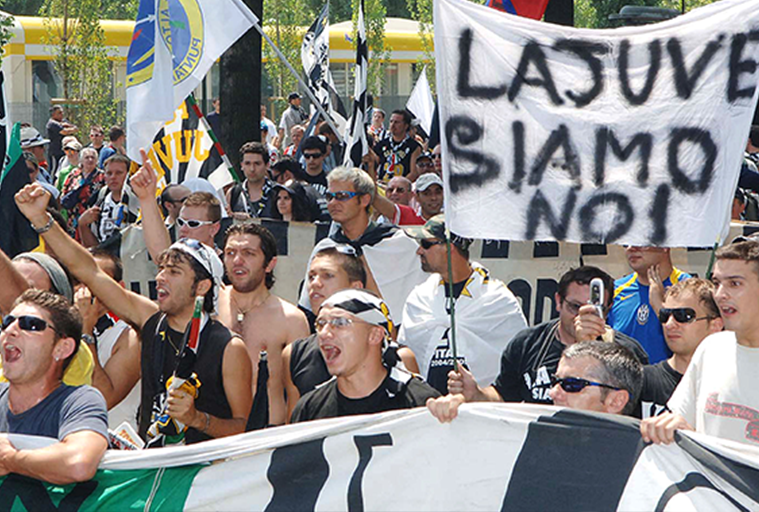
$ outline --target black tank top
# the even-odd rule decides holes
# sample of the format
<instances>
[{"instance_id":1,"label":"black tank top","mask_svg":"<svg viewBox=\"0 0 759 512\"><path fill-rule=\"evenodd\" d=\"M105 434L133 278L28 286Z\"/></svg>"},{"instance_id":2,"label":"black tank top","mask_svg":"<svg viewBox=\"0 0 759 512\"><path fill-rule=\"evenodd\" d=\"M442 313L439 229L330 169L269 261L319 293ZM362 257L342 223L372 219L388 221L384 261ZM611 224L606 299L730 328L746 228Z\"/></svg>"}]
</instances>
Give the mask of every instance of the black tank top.
<instances>
[{"instance_id":1,"label":"black tank top","mask_svg":"<svg viewBox=\"0 0 759 512\"><path fill-rule=\"evenodd\" d=\"M139 418L139 434L144 440L151 421L152 412L162 404L166 393L165 384L172 372L178 358L177 349L181 348L182 333L170 329L163 313L152 315L142 328L142 351L141 355L142 377L141 404ZM214 320L209 320L201 332L200 337L199 349L194 370L200 381L199 395L195 402L196 409L222 419L232 419L232 413L223 385L223 357L227 344L232 340L232 334L226 327ZM188 428L185 437L186 443L191 444L212 438L193 428Z\"/></svg>"},{"instance_id":2,"label":"black tank top","mask_svg":"<svg viewBox=\"0 0 759 512\"><path fill-rule=\"evenodd\" d=\"M312 334L311 336L297 340L292 344L290 365L291 377L294 384L298 389L301 396L314 389L318 385L330 379L331 377L319 348L317 334Z\"/></svg>"}]
</instances>

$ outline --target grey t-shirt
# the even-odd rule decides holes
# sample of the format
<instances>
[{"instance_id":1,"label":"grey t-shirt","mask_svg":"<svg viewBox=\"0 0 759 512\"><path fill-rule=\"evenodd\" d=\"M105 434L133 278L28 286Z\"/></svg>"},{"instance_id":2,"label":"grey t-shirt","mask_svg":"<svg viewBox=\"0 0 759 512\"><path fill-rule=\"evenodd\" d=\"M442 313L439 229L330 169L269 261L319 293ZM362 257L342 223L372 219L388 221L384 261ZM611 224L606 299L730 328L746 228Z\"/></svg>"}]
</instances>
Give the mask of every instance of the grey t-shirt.
<instances>
[{"instance_id":1,"label":"grey t-shirt","mask_svg":"<svg viewBox=\"0 0 759 512\"><path fill-rule=\"evenodd\" d=\"M11 412L9 406L9 383L0 383L0 432L41 436L55 438L62 441L69 434L84 430L91 430L108 439L108 424L106 403L100 392L94 388L86 385L73 387L62 384L39 403L30 409L17 415Z\"/></svg>"}]
</instances>

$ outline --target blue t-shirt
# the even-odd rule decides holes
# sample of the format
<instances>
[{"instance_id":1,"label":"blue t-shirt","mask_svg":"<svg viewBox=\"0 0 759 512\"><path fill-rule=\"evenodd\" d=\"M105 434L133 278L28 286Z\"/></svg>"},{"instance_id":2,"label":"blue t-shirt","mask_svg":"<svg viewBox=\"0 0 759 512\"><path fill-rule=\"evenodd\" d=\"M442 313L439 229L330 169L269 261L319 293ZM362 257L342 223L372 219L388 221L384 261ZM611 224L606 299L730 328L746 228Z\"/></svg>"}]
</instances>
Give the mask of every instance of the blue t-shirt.
<instances>
[{"instance_id":1,"label":"blue t-shirt","mask_svg":"<svg viewBox=\"0 0 759 512\"><path fill-rule=\"evenodd\" d=\"M0 383L0 432L41 436L55 438L61 441L68 435L83 430L93 431L108 439L108 424L106 403L100 392L94 388L86 385L74 387L62 384L35 406L17 415L11 412L9 406L9 383Z\"/></svg>"},{"instance_id":2,"label":"blue t-shirt","mask_svg":"<svg viewBox=\"0 0 759 512\"><path fill-rule=\"evenodd\" d=\"M640 284L637 272L615 281L614 300L606 322L613 328L637 340L648 353L650 364L655 364L672 356L664 338L662 327L649 302L649 286ZM665 288L692 276L677 269L673 268L672 273L663 281Z\"/></svg>"},{"instance_id":3,"label":"blue t-shirt","mask_svg":"<svg viewBox=\"0 0 759 512\"><path fill-rule=\"evenodd\" d=\"M104 164L107 159L117 153L116 149L109 145L101 148L99 155L98 167L101 169L104 169Z\"/></svg>"}]
</instances>

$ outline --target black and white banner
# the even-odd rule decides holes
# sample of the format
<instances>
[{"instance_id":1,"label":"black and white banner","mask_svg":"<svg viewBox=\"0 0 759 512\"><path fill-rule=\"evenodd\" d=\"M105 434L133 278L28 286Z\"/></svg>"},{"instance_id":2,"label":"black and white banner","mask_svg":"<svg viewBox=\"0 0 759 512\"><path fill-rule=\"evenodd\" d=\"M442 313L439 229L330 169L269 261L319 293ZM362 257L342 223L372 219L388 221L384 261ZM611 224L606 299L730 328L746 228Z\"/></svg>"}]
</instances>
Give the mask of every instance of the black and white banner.
<instances>
[{"instance_id":1,"label":"black and white banner","mask_svg":"<svg viewBox=\"0 0 759 512\"><path fill-rule=\"evenodd\" d=\"M354 94L354 102L352 116L349 122L345 139L346 143L346 150L343 165L356 167L360 167L362 158L369 152L366 132L367 88L368 58L368 46L364 21L364 0L359 0L359 9L357 25L357 39Z\"/></svg>"},{"instance_id":2,"label":"black and white banner","mask_svg":"<svg viewBox=\"0 0 759 512\"><path fill-rule=\"evenodd\" d=\"M608 30L574 29L504 14L465 0L435 1L435 47L446 187L446 214L452 230L463 236L515 240L542 240L672 246L708 246L727 236L731 204L759 90L759 0L722 0L661 24Z\"/></svg>"}]
</instances>

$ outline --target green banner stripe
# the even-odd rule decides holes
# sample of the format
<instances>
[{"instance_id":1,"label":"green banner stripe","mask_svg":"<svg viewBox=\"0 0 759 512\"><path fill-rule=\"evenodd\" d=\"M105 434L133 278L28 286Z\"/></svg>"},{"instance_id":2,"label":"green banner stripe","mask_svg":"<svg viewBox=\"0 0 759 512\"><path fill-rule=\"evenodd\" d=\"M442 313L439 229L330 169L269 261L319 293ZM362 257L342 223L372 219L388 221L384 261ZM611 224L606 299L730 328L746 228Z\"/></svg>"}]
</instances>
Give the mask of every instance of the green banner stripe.
<instances>
[{"instance_id":1,"label":"green banner stripe","mask_svg":"<svg viewBox=\"0 0 759 512\"><path fill-rule=\"evenodd\" d=\"M0 185L1 185L6 176L16 163L18 159L22 156L22 152L20 144L20 123L17 122L13 125L6 154L5 162L3 162L4 166L0 180Z\"/></svg>"}]
</instances>

